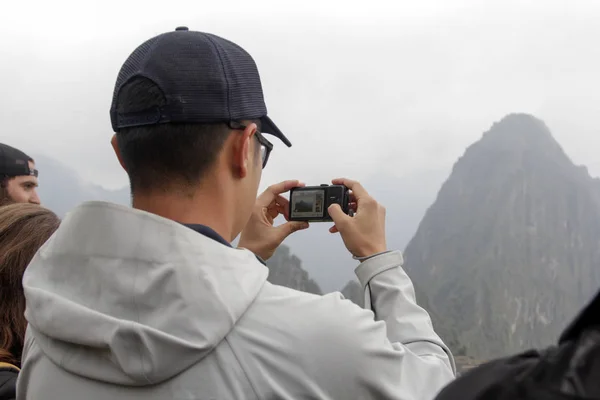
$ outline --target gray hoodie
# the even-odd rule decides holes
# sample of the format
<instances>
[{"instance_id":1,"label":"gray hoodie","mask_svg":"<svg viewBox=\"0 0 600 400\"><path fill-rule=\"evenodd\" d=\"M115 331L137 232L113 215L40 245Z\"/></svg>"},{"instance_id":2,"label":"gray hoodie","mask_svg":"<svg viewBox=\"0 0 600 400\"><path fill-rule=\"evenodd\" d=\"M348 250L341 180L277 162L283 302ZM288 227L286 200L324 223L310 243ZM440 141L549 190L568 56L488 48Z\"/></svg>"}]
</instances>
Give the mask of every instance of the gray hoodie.
<instances>
[{"instance_id":1,"label":"gray hoodie","mask_svg":"<svg viewBox=\"0 0 600 400\"><path fill-rule=\"evenodd\" d=\"M68 214L59 229L34 257L23 278L29 323L17 392L19 400L228 399L432 399L454 376L454 362L448 349L434 331L428 313L416 304L412 283L401 267L402 257L397 251L364 261L355 271L365 291L366 309L362 309L337 293L318 296L267 283L268 270L250 251L227 247L178 223L142 211L103 202L87 202Z\"/></svg>"}]
</instances>

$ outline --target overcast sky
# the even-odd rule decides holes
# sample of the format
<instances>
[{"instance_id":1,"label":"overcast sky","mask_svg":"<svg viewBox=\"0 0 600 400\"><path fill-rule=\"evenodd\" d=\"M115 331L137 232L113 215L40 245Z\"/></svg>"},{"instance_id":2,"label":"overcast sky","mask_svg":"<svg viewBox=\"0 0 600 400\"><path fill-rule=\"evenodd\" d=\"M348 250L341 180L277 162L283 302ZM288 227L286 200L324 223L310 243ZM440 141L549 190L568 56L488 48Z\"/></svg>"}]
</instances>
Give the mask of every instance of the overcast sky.
<instances>
[{"instance_id":1,"label":"overcast sky","mask_svg":"<svg viewBox=\"0 0 600 400\"><path fill-rule=\"evenodd\" d=\"M277 142L263 180L264 184L286 178L299 178L315 185L342 174L364 180L376 174L405 175L417 170L449 167L491 124L510 112L529 112L545 120L574 162L587 165L593 175L600 175L600 1L511 0L311 1L150 1L17 1L3 2L0 11L0 115L2 123L0 140L29 152L49 154L76 168L85 178L108 187L125 186L126 180L108 145L112 134L108 112L115 79L122 63L142 41L180 25L220 35L241 45L254 56L261 74L269 114L295 145L290 150Z\"/></svg>"}]
</instances>

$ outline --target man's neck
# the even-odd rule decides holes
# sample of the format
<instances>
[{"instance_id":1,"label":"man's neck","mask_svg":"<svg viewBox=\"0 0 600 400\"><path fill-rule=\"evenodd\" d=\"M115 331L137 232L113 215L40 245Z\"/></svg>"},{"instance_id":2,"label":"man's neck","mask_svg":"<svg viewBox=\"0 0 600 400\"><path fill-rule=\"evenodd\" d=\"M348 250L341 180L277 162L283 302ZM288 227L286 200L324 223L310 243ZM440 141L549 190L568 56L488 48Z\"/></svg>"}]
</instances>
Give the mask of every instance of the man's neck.
<instances>
[{"instance_id":1,"label":"man's neck","mask_svg":"<svg viewBox=\"0 0 600 400\"><path fill-rule=\"evenodd\" d=\"M185 224L200 224L210 227L227 241L232 241L232 230L233 223L231 214L226 211L232 209L226 204L225 197L216 193L208 194L199 190L192 196L157 193L133 196L133 207L148 212Z\"/></svg>"}]
</instances>

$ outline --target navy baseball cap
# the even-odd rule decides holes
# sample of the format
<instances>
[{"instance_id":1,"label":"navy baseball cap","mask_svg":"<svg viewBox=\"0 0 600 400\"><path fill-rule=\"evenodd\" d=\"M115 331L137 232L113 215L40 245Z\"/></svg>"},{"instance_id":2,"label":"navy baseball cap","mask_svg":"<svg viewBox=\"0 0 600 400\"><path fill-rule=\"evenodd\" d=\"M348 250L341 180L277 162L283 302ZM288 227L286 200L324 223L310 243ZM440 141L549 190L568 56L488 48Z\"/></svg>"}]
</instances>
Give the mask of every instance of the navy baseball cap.
<instances>
[{"instance_id":1,"label":"navy baseball cap","mask_svg":"<svg viewBox=\"0 0 600 400\"><path fill-rule=\"evenodd\" d=\"M212 34L194 31L189 31L188 27L179 27L175 31L162 34L148 40L135 49L122 66L115 85L110 113L112 126L115 132L124 128L174 122L186 123L237 122L244 120L261 120L261 132L277 137L290 148L292 144L268 116L257 66L251 56L237 44ZM116 108L122 87L134 78L150 79L162 92L166 100L166 105L143 110L125 110Z\"/></svg>"},{"instance_id":2,"label":"navy baseball cap","mask_svg":"<svg viewBox=\"0 0 600 400\"><path fill-rule=\"evenodd\" d=\"M38 170L29 168L29 161L33 159L21 151L5 144L0 143L0 177L33 176L38 177Z\"/></svg>"}]
</instances>

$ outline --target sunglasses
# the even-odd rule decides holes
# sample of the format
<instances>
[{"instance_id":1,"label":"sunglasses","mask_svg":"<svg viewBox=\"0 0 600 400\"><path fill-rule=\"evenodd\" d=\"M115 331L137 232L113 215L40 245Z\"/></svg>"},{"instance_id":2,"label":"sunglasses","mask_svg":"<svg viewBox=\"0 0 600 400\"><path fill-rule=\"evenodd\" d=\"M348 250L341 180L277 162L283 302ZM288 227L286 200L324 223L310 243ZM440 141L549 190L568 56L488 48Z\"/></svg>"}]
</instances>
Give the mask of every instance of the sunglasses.
<instances>
[{"instance_id":1,"label":"sunglasses","mask_svg":"<svg viewBox=\"0 0 600 400\"><path fill-rule=\"evenodd\" d=\"M260 150L261 154L262 166L263 170L265 168L269 158L269 156L273 148L273 144L270 142L257 130L255 135L261 147ZM228 124L229 127L234 130L244 130L248 127L240 123L231 120Z\"/></svg>"}]
</instances>

